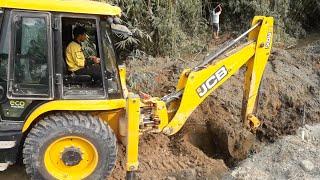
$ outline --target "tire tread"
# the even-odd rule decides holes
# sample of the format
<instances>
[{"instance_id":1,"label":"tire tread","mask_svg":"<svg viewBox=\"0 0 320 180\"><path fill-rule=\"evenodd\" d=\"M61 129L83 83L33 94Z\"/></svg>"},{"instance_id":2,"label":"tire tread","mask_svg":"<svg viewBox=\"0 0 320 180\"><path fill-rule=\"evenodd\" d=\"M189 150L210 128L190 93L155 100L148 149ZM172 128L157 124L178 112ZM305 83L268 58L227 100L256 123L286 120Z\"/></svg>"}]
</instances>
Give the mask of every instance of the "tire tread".
<instances>
[{"instance_id":1,"label":"tire tread","mask_svg":"<svg viewBox=\"0 0 320 180\"><path fill-rule=\"evenodd\" d=\"M36 157L39 152L39 148L45 139L44 137L48 136L48 133L53 132L61 128L68 128L68 130L72 131L72 128L79 128L83 129L88 130L96 135L101 141L105 142L108 147L108 153L107 157L108 167L106 167L105 171L101 171L99 175L98 173L92 176L104 179L109 176L113 169L115 165L117 154L117 144L115 135L109 125L105 123L97 117L86 113L72 112L66 112L62 113L57 113L47 116L43 119L38 122L31 130L27 136L24 143L23 152L23 162L25 165L27 174L33 179L38 179L42 176L38 169L40 165L39 158Z\"/></svg>"}]
</instances>

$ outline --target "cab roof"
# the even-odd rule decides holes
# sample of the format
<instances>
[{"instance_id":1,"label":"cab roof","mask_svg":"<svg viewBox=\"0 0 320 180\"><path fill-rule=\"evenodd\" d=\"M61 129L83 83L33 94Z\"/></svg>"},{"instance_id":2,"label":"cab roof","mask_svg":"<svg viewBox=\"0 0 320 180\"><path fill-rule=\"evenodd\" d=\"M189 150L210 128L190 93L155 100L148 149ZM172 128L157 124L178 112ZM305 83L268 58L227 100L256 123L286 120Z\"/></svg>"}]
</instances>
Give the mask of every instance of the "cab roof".
<instances>
[{"instance_id":1,"label":"cab roof","mask_svg":"<svg viewBox=\"0 0 320 180\"><path fill-rule=\"evenodd\" d=\"M75 13L86 14L103 15L120 16L121 14L121 10L119 7L110 5L110 4L105 3L86 0L0 0L0 8L20 9L27 10L45 11L60 12Z\"/></svg>"}]
</instances>

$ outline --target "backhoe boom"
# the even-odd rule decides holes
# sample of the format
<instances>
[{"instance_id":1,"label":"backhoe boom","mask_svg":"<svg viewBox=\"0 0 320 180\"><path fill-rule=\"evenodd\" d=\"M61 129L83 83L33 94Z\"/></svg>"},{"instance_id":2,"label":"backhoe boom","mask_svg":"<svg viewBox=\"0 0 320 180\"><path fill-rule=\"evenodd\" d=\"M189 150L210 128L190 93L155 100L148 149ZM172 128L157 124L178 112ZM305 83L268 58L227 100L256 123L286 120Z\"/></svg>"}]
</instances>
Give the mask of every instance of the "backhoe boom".
<instances>
[{"instance_id":1,"label":"backhoe boom","mask_svg":"<svg viewBox=\"0 0 320 180\"><path fill-rule=\"evenodd\" d=\"M273 17L256 16L252 23L252 28L217 53L206 57L205 60L196 67L192 69L185 69L181 75L176 88L176 92L168 95L160 99L145 95L141 96L141 99L137 98L133 100L130 93L127 100L127 117L129 117L127 124L127 133L122 135L127 138L127 171L130 176L138 167L138 144L139 140L137 134L139 130L143 131L162 132L168 135L172 135L178 132L183 126L190 115L214 90L218 88L239 70L243 66L247 67L245 75L244 91L242 112L244 125L250 130L253 130L260 125L260 121L255 117L254 112L258 92L263 73L269 57L272 45L273 29ZM244 133L240 138L236 138L222 137L226 143L226 151L235 158L242 158L248 151L251 144L251 140L255 137L245 128L248 133ZM248 42L228 53L220 60L213 61L247 34L249 34ZM140 117L140 127L136 126ZM246 145L241 147L241 143ZM239 148L243 150L238 152Z\"/></svg>"},{"instance_id":2,"label":"backhoe boom","mask_svg":"<svg viewBox=\"0 0 320 180\"><path fill-rule=\"evenodd\" d=\"M192 70L188 69L183 72L177 86L177 94L181 94L181 98L179 99L175 97L169 105L168 109L169 117L169 123L163 130L164 133L168 135L172 135L178 132L191 114L213 91L219 87L233 75L242 67L246 64L247 70L245 75L244 92L243 105L242 109L243 113L243 121L245 125L253 129L258 127L260 125L260 121L253 115L254 111L258 92L263 73L269 57L272 45L273 31L273 18L271 17L256 16L252 23L252 28L248 31L249 35L248 41L246 44L232 52L228 53L226 58L217 61L212 64L207 64L213 61L215 57L210 57L198 66Z\"/></svg>"}]
</instances>

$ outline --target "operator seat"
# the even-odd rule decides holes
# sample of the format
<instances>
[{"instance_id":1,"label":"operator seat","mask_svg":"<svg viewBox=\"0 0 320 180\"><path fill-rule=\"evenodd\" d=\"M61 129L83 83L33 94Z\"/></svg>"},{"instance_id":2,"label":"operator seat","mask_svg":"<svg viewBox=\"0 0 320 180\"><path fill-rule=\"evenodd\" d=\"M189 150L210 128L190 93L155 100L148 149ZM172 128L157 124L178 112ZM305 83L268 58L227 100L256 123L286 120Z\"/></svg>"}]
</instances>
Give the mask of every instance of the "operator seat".
<instances>
[{"instance_id":1,"label":"operator seat","mask_svg":"<svg viewBox=\"0 0 320 180\"><path fill-rule=\"evenodd\" d=\"M92 84L93 82L93 78L89 75L77 75L72 72L71 72L68 70L66 61L63 61L64 77L64 84L76 85L80 84L83 85L88 84Z\"/></svg>"}]
</instances>

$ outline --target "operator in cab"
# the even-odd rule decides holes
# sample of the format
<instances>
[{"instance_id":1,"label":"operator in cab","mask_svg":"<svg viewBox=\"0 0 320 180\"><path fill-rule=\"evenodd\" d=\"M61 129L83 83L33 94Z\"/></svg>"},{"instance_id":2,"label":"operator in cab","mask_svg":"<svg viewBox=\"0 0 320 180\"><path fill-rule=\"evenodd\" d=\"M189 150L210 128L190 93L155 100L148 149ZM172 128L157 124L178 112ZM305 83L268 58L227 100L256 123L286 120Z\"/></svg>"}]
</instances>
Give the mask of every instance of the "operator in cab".
<instances>
[{"instance_id":1,"label":"operator in cab","mask_svg":"<svg viewBox=\"0 0 320 180\"><path fill-rule=\"evenodd\" d=\"M101 70L100 63L101 62L100 58L99 58L95 56L91 56L87 58L85 57L81 43L87 40L87 36L85 28L81 26L76 26L73 31L74 39L72 42L70 42L66 49L66 62L68 66L68 70L72 73L76 74L77 75L89 75L95 80L102 80Z\"/></svg>"}]
</instances>

